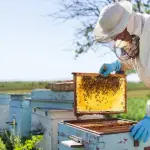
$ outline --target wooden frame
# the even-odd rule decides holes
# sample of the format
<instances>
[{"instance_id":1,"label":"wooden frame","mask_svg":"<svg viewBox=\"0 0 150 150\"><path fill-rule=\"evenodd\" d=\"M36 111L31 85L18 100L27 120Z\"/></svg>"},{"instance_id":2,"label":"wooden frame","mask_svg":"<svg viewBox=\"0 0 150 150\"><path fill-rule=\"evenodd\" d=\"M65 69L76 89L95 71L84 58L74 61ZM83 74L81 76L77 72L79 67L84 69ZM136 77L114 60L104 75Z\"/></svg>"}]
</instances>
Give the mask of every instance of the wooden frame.
<instances>
[{"instance_id":1,"label":"wooden frame","mask_svg":"<svg viewBox=\"0 0 150 150\"><path fill-rule=\"evenodd\" d=\"M131 129L127 128L127 125L129 128L130 125L130 127L138 122L135 121L123 119L111 118L109 119L105 118L101 118L99 119L91 119L75 120L69 120L63 121L63 123L74 128L76 128L89 132L100 135L114 134L121 133L125 133L131 131L129 130ZM125 121L123 126L122 127L122 128L115 129L114 130L115 126L113 127L103 127L103 129L105 128L105 131L95 131L94 129L90 129L86 127L80 127L82 126L75 124L78 123L82 123L80 124L89 123L87 124L93 123L97 121L101 123L101 122L106 121L108 121L108 123L112 121L120 121L118 120L123 121Z\"/></svg>"},{"instance_id":2,"label":"wooden frame","mask_svg":"<svg viewBox=\"0 0 150 150\"><path fill-rule=\"evenodd\" d=\"M100 74L96 73L86 73L76 72L71 73L73 74L74 86L74 112L75 116L90 115L97 114L104 115L111 114L115 114L126 113L127 111L127 100L126 87L127 83L126 80L126 76L123 74L111 74L108 76L116 77L120 77L125 79L125 88L124 86L125 90L125 96L124 94L125 102L125 107L124 111L104 111L106 112L102 111L94 112L89 113L91 112L86 113L88 112L84 112L80 113L82 112L77 112L77 95L76 91L77 93L76 89L77 91L76 82L77 76L101 76Z\"/></svg>"}]
</instances>

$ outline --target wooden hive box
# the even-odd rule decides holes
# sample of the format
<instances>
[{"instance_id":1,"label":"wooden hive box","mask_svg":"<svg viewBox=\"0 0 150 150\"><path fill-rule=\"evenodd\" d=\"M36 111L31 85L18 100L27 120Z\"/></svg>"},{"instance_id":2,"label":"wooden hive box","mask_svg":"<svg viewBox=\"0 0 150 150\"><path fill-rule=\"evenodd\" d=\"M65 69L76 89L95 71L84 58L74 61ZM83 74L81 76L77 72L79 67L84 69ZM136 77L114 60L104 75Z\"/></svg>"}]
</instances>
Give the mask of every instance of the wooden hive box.
<instances>
[{"instance_id":1,"label":"wooden hive box","mask_svg":"<svg viewBox=\"0 0 150 150\"><path fill-rule=\"evenodd\" d=\"M51 83L47 84L45 88L47 89L51 89L53 91L74 91L74 84L73 80L67 80L63 81L59 81L54 83Z\"/></svg>"}]
</instances>

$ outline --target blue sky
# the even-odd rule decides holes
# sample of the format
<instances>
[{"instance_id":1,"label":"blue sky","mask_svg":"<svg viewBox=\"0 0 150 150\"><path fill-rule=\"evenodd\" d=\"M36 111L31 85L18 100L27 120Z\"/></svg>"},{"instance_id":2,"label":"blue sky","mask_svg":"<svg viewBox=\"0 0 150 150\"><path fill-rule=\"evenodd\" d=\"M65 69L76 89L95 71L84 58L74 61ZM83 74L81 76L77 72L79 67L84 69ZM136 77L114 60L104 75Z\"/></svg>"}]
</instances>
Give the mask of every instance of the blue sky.
<instances>
[{"instance_id":1,"label":"blue sky","mask_svg":"<svg viewBox=\"0 0 150 150\"><path fill-rule=\"evenodd\" d=\"M81 55L77 60L74 60L74 54L72 42L74 38L75 28L81 24L75 21L70 21L64 24L61 24L57 22L53 22L50 18L46 16L49 13L57 10L58 5L52 3L52 0L0 0L0 17L1 21L0 26L0 50L1 54L0 61L0 67L1 71L0 76L0 80L46 80L69 79L73 78L71 72L98 72L101 65L105 62L111 62L116 59L113 53L103 56L103 51L101 52L101 48L96 52L90 51L86 54ZM59 0L53 0L56 4Z\"/></svg>"}]
</instances>

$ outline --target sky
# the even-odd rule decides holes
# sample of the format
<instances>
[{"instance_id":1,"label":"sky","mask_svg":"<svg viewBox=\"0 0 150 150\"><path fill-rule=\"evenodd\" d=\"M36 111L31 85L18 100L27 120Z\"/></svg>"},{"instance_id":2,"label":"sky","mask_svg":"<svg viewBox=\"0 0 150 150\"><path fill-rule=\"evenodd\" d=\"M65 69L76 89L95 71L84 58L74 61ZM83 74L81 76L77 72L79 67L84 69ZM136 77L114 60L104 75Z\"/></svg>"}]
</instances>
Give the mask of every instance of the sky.
<instances>
[{"instance_id":1,"label":"sky","mask_svg":"<svg viewBox=\"0 0 150 150\"><path fill-rule=\"evenodd\" d=\"M34 81L51 80L72 79L72 72L98 72L101 65L105 62L110 63L116 59L115 55L112 53L103 56L103 51L107 50L101 47L100 46L98 51L94 53L91 49L88 53L81 55L78 59L74 59L75 54L73 50L73 46L72 43L74 39L75 30L77 26L81 26L78 22L74 21L70 21L63 24L59 22L54 22L47 14L54 12L59 8L56 3L60 1L58 0L8 0L0 0L0 40L0 81L21 80L30 80ZM135 76L131 78L135 80ZM137 75L136 77L137 81L138 79Z\"/></svg>"}]
</instances>

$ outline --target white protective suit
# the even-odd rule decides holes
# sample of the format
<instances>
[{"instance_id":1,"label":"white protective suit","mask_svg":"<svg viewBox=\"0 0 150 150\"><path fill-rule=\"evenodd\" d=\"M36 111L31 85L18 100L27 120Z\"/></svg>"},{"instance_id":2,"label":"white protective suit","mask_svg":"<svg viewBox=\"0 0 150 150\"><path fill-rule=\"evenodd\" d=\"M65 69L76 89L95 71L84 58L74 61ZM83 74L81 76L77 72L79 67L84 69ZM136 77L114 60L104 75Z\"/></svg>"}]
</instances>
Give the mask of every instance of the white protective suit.
<instances>
[{"instance_id":1,"label":"white protective suit","mask_svg":"<svg viewBox=\"0 0 150 150\"><path fill-rule=\"evenodd\" d=\"M134 69L137 73L141 81L149 88L150 88L150 15L137 13L133 12L130 19L127 27L127 31L132 35L136 35L140 37L139 44L139 56L133 59L131 59L124 61L120 61L122 65L122 69L125 71L130 69ZM146 114L147 113L150 117L150 99L147 104Z\"/></svg>"}]
</instances>

